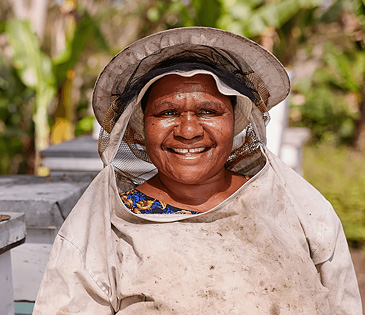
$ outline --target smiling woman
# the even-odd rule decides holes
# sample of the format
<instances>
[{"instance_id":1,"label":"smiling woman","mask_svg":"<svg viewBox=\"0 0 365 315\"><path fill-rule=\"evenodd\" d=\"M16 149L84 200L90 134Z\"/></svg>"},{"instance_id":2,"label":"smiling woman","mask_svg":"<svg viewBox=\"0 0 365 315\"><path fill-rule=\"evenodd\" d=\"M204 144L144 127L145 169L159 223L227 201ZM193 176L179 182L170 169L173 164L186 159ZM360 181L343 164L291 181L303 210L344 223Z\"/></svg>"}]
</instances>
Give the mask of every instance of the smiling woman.
<instances>
[{"instance_id":1,"label":"smiling woman","mask_svg":"<svg viewBox=\"0 0 365 315\"><path fill-rule=\"evenodd\" d=\"M180 208L200 212L209 210L224 200L240 187L246 181L243 176L227 170L224 166L232 149L233 141L233 108L229 97L220 93L217 88L214 80L211 76L202 74L191 77L184 77L176 75L169 75L159 80L153 85L147 101L145 112L145 128L146 150L149 157L158 170L158 174L138 187L138 190L148 195Z\"/></svg>"},{"instance_id":2,"label":"smiling woman","mask_svg":"<svg viewBox=\"0 0 365 315\"><path fill-rule=\"evenodd\" d=\"M155 34L134 43L114 57L102 72L95 86L93 100L95 115L103 127L99 141L99 151L105 167L95 179L64 223L56 239L36 303L33 314L299 314L362 314L356 278L341 224L331 206L312 186L266 149L265 127L269 121L268 110L284 99L289 91L289 80L284 68L275 57L255 43L245 38L217 29L195 27L170 30Z\"/></svg>"}]
</instances>

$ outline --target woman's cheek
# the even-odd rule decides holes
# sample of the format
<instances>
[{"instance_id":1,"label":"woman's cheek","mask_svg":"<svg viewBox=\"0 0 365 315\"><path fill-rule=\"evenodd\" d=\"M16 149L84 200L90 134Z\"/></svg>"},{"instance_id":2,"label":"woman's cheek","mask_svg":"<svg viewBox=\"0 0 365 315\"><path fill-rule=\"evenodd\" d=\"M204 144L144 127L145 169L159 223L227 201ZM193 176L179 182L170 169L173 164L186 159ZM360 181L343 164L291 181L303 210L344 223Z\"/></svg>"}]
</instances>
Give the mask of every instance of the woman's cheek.
<instances>
[{"instance_id":1,"label":"woman's cheek","mask_svg":"<svg viewBox=\"0 0 365 315\"><path fill-rule=\"evenodd\" d=\"M149 119L145 121L145 134L146 146L150 148L155 147L153 148L158 147L160 148L161 146L173 129L175 125L174 119L170 119L169 118L165 119Z\"/></svg>"},{"instance_id":2,"label":"woman's cheek","mask_svg":"<svg viewBox=\"0 0 365 315\"><path fill-rule=\"evenodd\" d=\"M175 125L175 119L173 118L170 118L166 119L160 120L159 125L160 123L160 127L164 129L172 127Z\"/></svg>"},{"instance_id":3,"label":"woman's cheek","mask_svg":"<svg viewBox=\"0 0 365 315\"><path fill-rule=\"evenodd\" d=\"M176 123L175 120L175 118L168 118L164 119L147 119L145 122L145 127L146 131L149 131L149 129L153 130L160 129L160 128L165 129Z\"/></svg>"}]
</instances>

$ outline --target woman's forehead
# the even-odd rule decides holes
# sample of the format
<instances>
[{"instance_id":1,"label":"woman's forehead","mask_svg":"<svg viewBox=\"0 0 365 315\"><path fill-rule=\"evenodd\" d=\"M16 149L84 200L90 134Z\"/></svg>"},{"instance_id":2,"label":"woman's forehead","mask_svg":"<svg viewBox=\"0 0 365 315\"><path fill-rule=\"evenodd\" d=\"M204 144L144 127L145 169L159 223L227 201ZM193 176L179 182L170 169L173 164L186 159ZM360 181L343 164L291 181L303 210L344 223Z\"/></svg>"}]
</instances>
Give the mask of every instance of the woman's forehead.
<instances>
[{"instance_id":1,"label":"woman's forehead","mask_svg":"<svg viewBox=\"0 0 365 315\"><path fill-rule=\"evenodd\" d=\"M215 81L212 76L205 74L198 74L191 77L185 77L175 74L171 74L173 75L168 75L155 82L151 88L150 98L158 98L172 94L181 95L184 93L189 93L200 92L214 96L219 97L226 97L218 91Z\"/></svg>"}]
</instances>

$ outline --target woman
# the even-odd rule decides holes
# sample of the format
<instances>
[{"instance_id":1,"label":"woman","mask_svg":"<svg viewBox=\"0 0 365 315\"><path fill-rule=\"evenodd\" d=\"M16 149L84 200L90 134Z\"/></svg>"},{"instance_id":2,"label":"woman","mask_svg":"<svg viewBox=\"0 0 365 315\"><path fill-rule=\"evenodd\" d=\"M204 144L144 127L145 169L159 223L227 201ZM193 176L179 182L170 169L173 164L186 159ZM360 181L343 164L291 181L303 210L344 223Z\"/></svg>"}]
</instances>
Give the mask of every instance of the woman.
<instances>
[{"instance_id":1,"label":"woman","mask_svg":"<svg viewBox=\"0 0 365 315\"><path fill-rule=\"evenodd\" d=\"M246 181L244 176L226 169L224 165L232 149L234 116L232 103L229 97L220 93L213 78L206 74L199 74L192 77L185 77L174 74L162 78L154 84L149 95L144 113L146 151L151 160L158 170L158 174L132 191L122 195L123 202L133 211L139 213L148 211L143 204L139 209L139 203L133 203L132 195L141 196L141 192L146 196L154 197L149 200L160 200L159 205L164 204L164 209L176 209L176 212L204 212L219 204L235 192Z\"/></svg>"},{"instance_id":2,"label":"woman","mask_svg":"<svg viewBox=\"0 0 365 315\"><path fill-rule=\"evenodd\" d=\"M165 31L137 41L115 57L102 72L94 88L93 105L96 116L103 127L99 142L99 148L105 167L95 179L67 219L56 239L36 303L34 314L309 314L361 314L361 304L355 275L342 227L330 204L308 183L268 151L265 145L265 126L269 119L268 110L286 97L289 91L289 80L283 67L271 54L250 40L216 29L194 27Z\"/></svg>"}]
</instances>

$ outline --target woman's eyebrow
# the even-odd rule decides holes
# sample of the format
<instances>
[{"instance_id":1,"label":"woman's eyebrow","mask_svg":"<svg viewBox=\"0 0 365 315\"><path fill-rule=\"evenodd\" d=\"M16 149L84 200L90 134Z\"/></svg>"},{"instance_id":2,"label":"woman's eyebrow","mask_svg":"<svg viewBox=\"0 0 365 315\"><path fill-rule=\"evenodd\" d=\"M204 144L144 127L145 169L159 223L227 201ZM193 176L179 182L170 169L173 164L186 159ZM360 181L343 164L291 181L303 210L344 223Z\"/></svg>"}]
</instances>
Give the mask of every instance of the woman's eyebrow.
<instances>
[{"instance_id":1,"label":"woman's eyebrow","mask_svg":"<svg viewBox=\"0 0 365 315\"><path fill-rule=\"evenodd\" d=\"M169 108L174 108L178 106L178 105L172 102L168 101L160 101L162 102L153 103L149 106L151 106L151 109L155 110L159 110L161 108L159 107L165 106Z\"/></svg>"},{"instance_id":2,"label":"woman's eyebrow","mask_svg":"<svg viewBox=\"0 0 365 315\"><path fill-rule=\"evenodd\" d=\"M211 108L219 110L217 109L223 109L224 107L222 103L214 101L206 101L196 104L196 105L197 108L201 107L205 107L209 106Z\"/></svg>"}]
</instances>

